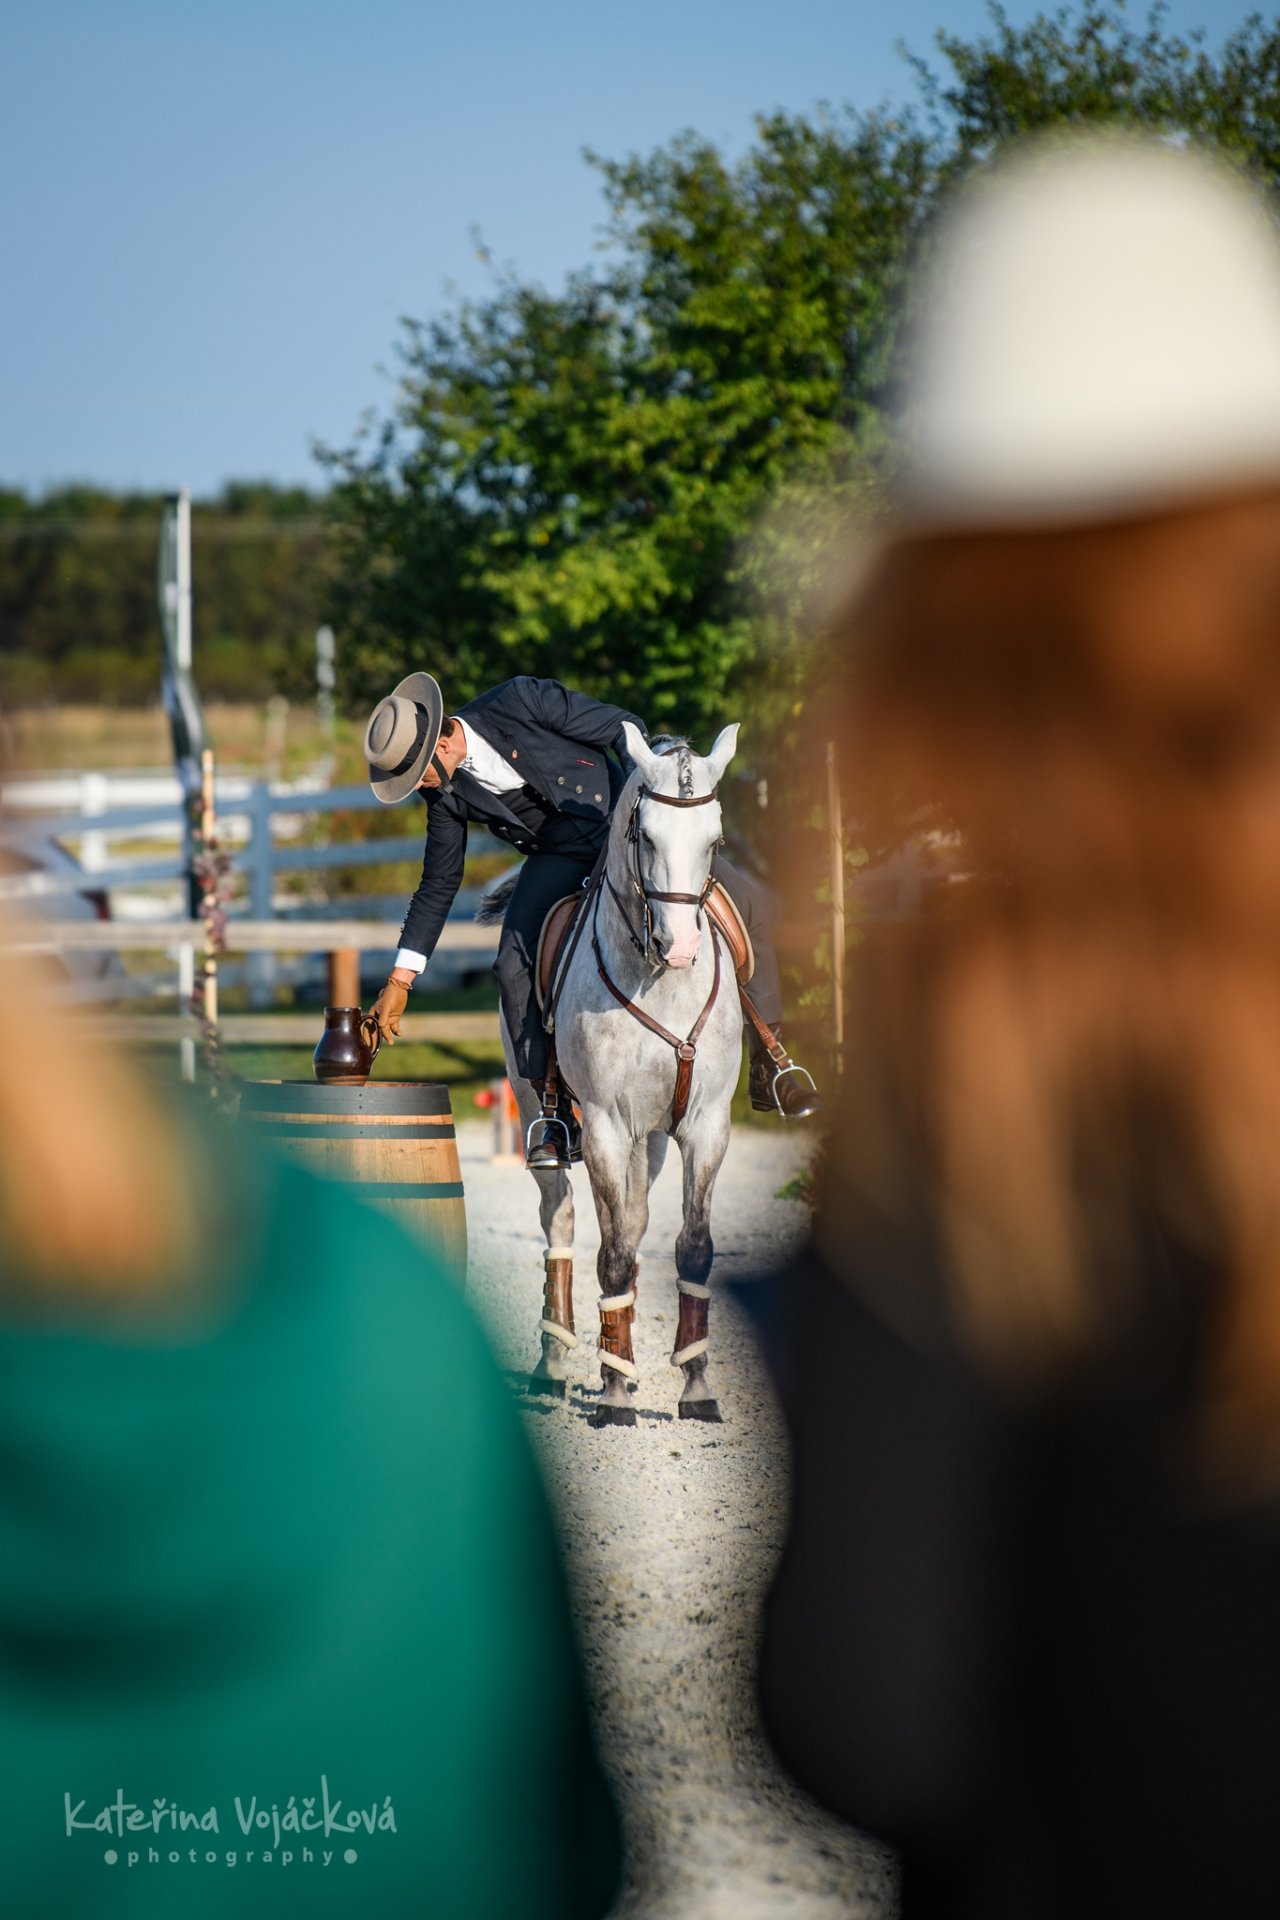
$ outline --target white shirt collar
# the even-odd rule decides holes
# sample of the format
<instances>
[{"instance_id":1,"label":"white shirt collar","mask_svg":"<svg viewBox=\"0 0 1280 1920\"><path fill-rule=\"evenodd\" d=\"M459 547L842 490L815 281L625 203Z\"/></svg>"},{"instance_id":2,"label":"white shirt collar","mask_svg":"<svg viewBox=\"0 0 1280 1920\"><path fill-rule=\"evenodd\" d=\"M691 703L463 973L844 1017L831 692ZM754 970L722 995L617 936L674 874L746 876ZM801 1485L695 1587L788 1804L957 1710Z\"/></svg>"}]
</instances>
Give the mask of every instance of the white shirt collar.
<instances>
[{"instance_id":1,"label":"white shirt collar","mask_svg":"<svg viewBox=\"0 0 1280 1920\"><path fill-rule=\"evenodd\" d=\"M455 715L454 719L462 732L465 748L464 758L459 764L460 769L467 772L489 791L496 793L514 790L524 784L522 777L474 726L468 726Z\"/></svg>"}]
</instances>

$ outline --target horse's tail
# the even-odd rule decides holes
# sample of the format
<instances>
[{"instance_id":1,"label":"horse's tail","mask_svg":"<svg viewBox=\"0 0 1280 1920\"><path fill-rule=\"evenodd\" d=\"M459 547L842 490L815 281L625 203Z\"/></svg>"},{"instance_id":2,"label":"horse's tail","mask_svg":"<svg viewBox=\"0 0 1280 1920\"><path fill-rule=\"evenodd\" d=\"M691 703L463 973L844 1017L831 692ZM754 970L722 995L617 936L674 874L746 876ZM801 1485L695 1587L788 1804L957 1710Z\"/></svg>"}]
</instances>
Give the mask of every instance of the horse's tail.
<instances>
[{"instance_id":1,"label":"horse's tail","mask_svg":"<svg viewBox=\"0 0 1280 1920\"><path fill-rule=\"evenodd\" d=\"M518 881L520 868L504 876L482 896L475 915L476 923L482 925L496 924L504 919L506 911Z\"/></svg>"}]
</instances>

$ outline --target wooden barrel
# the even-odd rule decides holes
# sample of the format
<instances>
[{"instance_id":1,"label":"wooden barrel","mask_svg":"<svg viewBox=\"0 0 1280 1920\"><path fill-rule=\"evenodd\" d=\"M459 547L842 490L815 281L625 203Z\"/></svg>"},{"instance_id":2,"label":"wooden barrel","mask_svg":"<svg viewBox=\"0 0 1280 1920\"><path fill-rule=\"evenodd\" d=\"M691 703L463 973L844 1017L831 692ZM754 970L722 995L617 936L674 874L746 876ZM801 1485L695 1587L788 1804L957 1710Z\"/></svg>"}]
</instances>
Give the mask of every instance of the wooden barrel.
<instances>
[{"instance_id":1,"label":"wooden barrel","mask_svg":"<svg viewBox=\"0 0 1280 1920\"><path fill-rule=\"evenodd\" d=\"M240 1122L315 1173L348 1184L356 1196L385 1210L439 1259L461 1284L466 1283L467 1239L464 1195L448 1086L439 1083L371 1082L363 1086L337 1086L298 1081L246 1082L241 1098Z\"/></svg>"}]
</instances>

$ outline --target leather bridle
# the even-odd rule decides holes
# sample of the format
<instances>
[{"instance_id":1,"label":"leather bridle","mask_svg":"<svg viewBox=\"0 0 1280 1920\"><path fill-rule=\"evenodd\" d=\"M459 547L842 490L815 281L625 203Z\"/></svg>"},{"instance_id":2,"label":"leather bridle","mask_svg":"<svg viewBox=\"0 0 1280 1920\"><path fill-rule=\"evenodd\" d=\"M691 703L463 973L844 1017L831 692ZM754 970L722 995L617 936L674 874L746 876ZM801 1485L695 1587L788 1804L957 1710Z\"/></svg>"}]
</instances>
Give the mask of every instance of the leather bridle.
<instances>
[{"instance_id":1,"label":"leather bridle","mask_svg":"<svg viewBox=\"0 0 1280 1920\"><path fill-rule=\"evenodd\" d=\"M653 960L651 901L695 906L701 923L702 910L715 884L711 869L699 894L662 891L646 886L639 855L639 809L645 799L682 809L709 804L717 800L718 788L702 796L668 796L643 785L638 789L627 824L626 837L630 851L631 885L642 904L644 936L643 943L633 927L625 905L604 868L605 880L633 944L650 965L666 966L662 959ZM599 977L613 998L652 1033L674 1049L677 1066L672 1105L672 1126L679 1125L688 1109L697 1044L717 1000L721 979L720 949L714 926L710 932L713 952L713 977L709 995L689 1034L683 1040L652 1017L617 986L606 969L598 938L599 894L597 890L592 912L592 945Z\"/></svg>"},{"instance_id":2,"label":"leather bridle","mask_svg":"<svg viewBox=\"0 0 1280 1920\"><path fill-rule=\"evenodd\" d=\"M647 799L663 805L679 808L691 808L713 803L718 799L718 787L701 796L670 796L641 785L638 789L629 814L626 831L630 884L641 905L643 939L634 929L628 907L606 872L605 880L632 943L648 964L661 967L665 964L660 957L655 959L650 902L691 905L698 910L698 926L702 925L702 911L715 884L711 867L699 894L658 890L646 884L640 861L639 834L639 815L641 804ZM720 836L712 850L712 856L724 843Z\"/></svg>"},{"instance_id":3,"label":"leather bridle","mask_svg":"<svg viewBox=\"0 0 1280 1920\"><path fill-rule=\"evenodd\" d=\"M650 900L696 906L700 916L715 883L710 871L700 894L664 892L646 886L639 858L639 807L645 799L681 808L706 805L717 799L718 788L703 796L668 796L642 785L638 790L627 824L631 885L643 905L644 940L637 935L624 902L608 874L609 841L602 846L595 870L585 883L583 896L565 955L558 961L543 1024L552 1037L540 1117L530 1125L527 1146L536 1127L541 1125L545 1139L553 1128L568 1133L557 1113L558 1081L554 1033L559 994L589 916L591 925L591 943L599 977L613 999L658 1038L671 1047L677 1060L672 1102L672 1126L682 1123L690 1099L697 1045L718 998L721 981L720 949L715 927L711 928L713 976L709 995L687 1036L682 1040L629 998L609 975L599 943L598 919L603 880L615 903L632 944L648 963L663 969L665 962L653 958Z\"/></svg>"}]
</instances>

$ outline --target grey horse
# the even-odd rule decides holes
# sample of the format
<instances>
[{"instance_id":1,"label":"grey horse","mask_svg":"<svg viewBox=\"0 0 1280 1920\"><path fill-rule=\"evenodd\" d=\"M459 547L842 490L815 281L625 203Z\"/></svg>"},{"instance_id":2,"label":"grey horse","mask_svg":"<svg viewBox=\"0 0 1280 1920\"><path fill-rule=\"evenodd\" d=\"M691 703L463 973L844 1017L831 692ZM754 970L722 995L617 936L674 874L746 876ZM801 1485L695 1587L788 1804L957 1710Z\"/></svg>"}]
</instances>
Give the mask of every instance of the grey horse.
<instances>
[{"instance_id":1,"label":"grey horse","mask_svg":"<svg viewBox=\"0 0 1280 1920\"><path fill-rule=\"evenodd\" d=\"M731 957L702 907L722 829L718 785L736 749L738 725L725 727L704 759L679 740L659 753L628 723L624 732L634 767L612 815L603 874L585 904L582 932L567 953L555 986L554 1038L560 1073L575 1094L583 1115L583 1155L600 1224L599 1281L601 1388L593 1423L633 1425L637 1371L632 1348L639 1247L647 1226L650 1189L674 1137L683 1161L683 1222L675 1247L680 1312L672 1363L685 1375L678 1408L681 1417L718 1421L722 1416L707 1379L711 1193L730 1138L729 1104L740 1071L742 1019ZM538 1169L541 1224L547 1243L540 1357L528 1384L530 1392L564 1397L568 1351L575 1345L572 1290L574 1198L567 1169ZM508 1069L526 1128L539 1117L539 1095L516 1075L510 1036L503 1030ZM685 1054L683 1101L676 1093L682 1063L676 1043Z\"/></svg>"}]
</instances>

